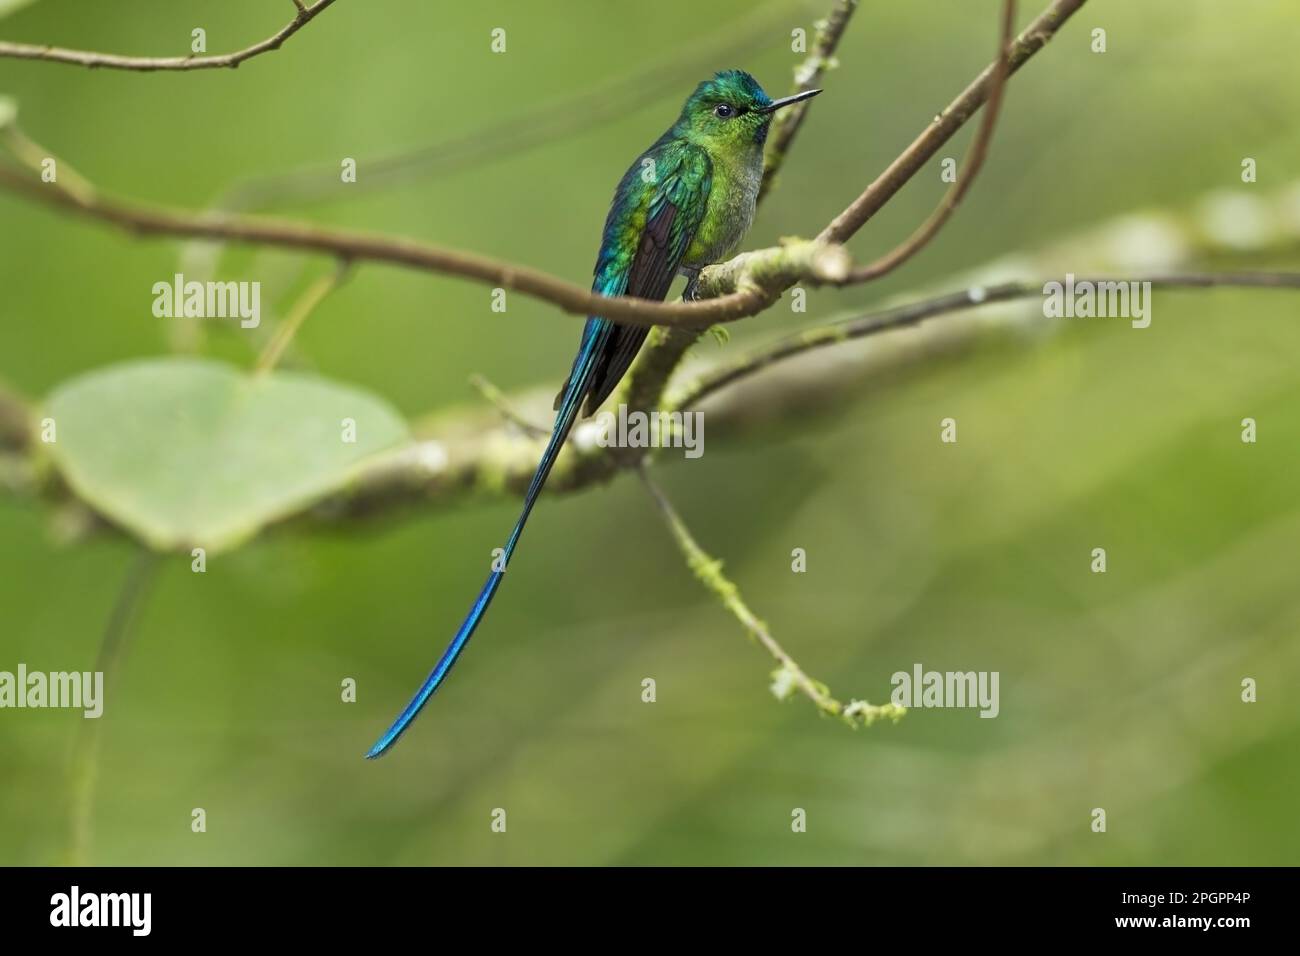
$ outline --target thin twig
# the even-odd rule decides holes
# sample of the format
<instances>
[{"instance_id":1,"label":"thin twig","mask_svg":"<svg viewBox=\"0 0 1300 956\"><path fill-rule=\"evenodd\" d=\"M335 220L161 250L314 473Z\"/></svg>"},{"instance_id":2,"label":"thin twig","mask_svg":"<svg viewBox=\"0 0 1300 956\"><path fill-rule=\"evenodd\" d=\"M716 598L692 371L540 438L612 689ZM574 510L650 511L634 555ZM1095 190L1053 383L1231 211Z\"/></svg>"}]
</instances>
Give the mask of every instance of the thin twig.
<instances>
[{"instance_id":1,"label":"thin twig","mask_svg":"<svg viewBox=\"0 0 1300 956\"><path fill-rule=\"evenodd\" d=\"M820 233L818 240L825 242L843 242L853 235L908 182L969 119L987 99L998 66L996 62L987 67L867 188L861 195ZM1055 0L1020 34L1012 46L1010 71L1013 75L1050 40L1086 0Z\"/></svg>"},{"instance_id":2,"label":"thin twig","mask_svg":"<svg viewBox=\"0 0 1300 956\"><path fill-rule=\"evenodd\" d=\"M849 22L860 0L838 0L827 19L819 23L812 50L807 58L795 69L793 95L817 88L825 71L835 65L835 53ZM791 146L801 127L812 100L805 100L779 112L773 122L764 151L764 166L758 199L760 203L773 186Z\"/></svg>"},{"instance_id":3,"label":"thin twig","mask_svg":"<svg viewBox=\"0 0 1300 956\"><path fill-rule=\"evenodd\" d=\"M747 378L789 358L852 340L919 324L929 318L971 310L996 303L1043 296L1044 283L1009 282L987 287L977 286L898 307L882 310L808 329L783 338L735 362L710 370L685 390L672 402L675 407L683 409L693 408L709 396L742 379ZM1074 283L1150 283L1152 288L1201 288L1216 287L1300 289L1300 272L1237 272L1233 273L1198 273L1130 278L1076 278Z\"/></svg>"},{"instance_id":4,"label":"thin twig","mask_svg":"<svg viewBox=\"0 0 1300 956\"><path fill-rule=\"evenodd\" d=\"M121 587L102 636L94 671L103 674L101 705L109 699L125 655L127 629L150 581L157 557L154 552L141 549L136 556ZM98 718L88 719L77 737L72 760L72 801L70 858L73 865L87 865L89 858L92 833L91 821L94 802L101 737L101 727L104 717L102 712Z\"/></svg>"},{"instance_id":5,"label":"thin twig","mask_svg":"<svg viewBox=\"0 0 1300 956\"><path fill-rule=\"evenodd\" d=\"M6 57L77 65L93 68L107 68L141 72L170 71L186 71L217 68L236 68L245 61L264 53L279 49L282 44L332 4L336 0L319 0L308 8L295 1L297 13L287 25L267 39L241 50L228 54L201 56L169 57L137 57L56 47L0 41L0 57Z\"/></svg>"},{"instance_id":6,"label":"thin twig","mask_svg":"<svg viewBox=\"0 0 1300 956\"><path fill-rule=\"evenodd\" d=\"M663 516L691 571L709 591L713 593L746 630L780 665L773 674L773 692L783 699L795 688L809 698L821 713L841 719L851 726L869 726L878 719L887 717L897 722L907 710L894 704L872 705L855 699L845 704L834 698L824 684L808 676L797 663L781 646L743 600L736 585L722 574L722 562L709 556L699 545L665 494L641 466L638 472Z\"/></svg>"},{"instance_id":7,"label":"thin twig","mask_svg":"<svg viewBox=\"0 0 1300 956\"><path fill-rule=\"evenodd\" d=\"M839 247L803 242L746 253L706 271L709 293L717 296L706 301L663 303L629 297L610 298L536 269L408 239L269 218L196 214L183 210L73 194L54 183L45 183L0 165L0 184L29 198L143 235L215 239L248 244L315 251L350 260L392 264L454 276L516 291L546 301L575 316L600 315L619 322L642 325L666 324L705 325L742 318L762 311L795 281L828 284L840 282L851 268L846 253Z\"/></svg>"},{"instance_id":8,"label":"thin twig","mask_svg":"<svg viewBox=\"0 0 1300 956\"><path fill-rule=\"evenodd\" d=\"M44 172L47 159L54 162L55 177L62 180L62 187L85 202L94 202L95 190L92 184L65 160L55 156L33 141L23 132L16 122L12 121L0 128L0 137L14 157L27 168L40 177Z\"/></svg>"},{"instance_id":9,"label":"thin twig","mask_svg":"<svg viewBox=\"0 0 1300 956\"><path fill-rule=\"evenodd\" d=\"M529 420L516 408L507 395L485 377L480 374L475 374L470 376L470 383L489 403L493 405L505 420L511 423L527 434L534 437L544 437L550 434L550 430Z\"/></svg>"},{"instance_id":10,"label":"thin twig","mask_svg":"<svg viewBox=\"0 0 1300 956\"><path fill-rule=\"evenodd\" d=\"M254 373L261 376L272 370L306 319L324 299L345 281L350 270L350 262L342 259L333 270L317 278L294 304L288 314L262 352L255 365Z\"/></svg>"},{"instance_id":11,"label":"thin twig","mask_svg":"<svg viewBox=\"0 0 1300 956\"><path fill-rule=\"evenodd\" d=\"M998 119L1010 66L1011 43L1015 20L1016 0L1004 0L999 38L999 53L981 123L955 181L931 216L907 239L888 253L867 265L855 268L845 280L845 284L863 283L883 276L893 271L918 253L937 235L966 195L984 164Z\"/></svg>"}]
</instances>

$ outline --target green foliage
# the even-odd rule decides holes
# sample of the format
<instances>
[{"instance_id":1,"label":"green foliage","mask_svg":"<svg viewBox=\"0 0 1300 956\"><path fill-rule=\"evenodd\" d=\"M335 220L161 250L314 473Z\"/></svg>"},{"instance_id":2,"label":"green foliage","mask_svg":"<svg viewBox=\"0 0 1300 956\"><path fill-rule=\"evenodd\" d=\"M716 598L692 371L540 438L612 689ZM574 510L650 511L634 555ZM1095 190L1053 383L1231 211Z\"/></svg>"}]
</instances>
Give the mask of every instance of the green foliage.
<instances>
[{"instance_id":1,"label":"green foliage","mask_svg":"<svg viewBox=\"0 0 1300 956\"><path fill-rule=\"evenodd\" d=\"M54 420L57 440L49 445L56 466L79 496L159 550L203 546L209 553L238 544L271 521L343 485L360 461L407 440L407 425L387 403L359 390L313 376L281 372L256 377L219 362L171 357L124 363L75 378L51 394L44 413ZM344 441L344 420L355 421L355 441Z\"/></svg>"}]
</instances>

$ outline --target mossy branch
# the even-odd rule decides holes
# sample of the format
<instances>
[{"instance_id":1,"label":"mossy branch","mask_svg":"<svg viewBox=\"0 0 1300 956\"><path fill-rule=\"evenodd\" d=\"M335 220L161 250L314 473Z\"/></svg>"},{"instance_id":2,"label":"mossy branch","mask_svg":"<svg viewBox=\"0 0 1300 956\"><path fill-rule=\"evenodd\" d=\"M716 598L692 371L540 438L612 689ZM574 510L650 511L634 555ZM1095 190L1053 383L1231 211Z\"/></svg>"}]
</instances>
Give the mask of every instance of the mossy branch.
<instances>
[{"instance_id":1,"label":"mossy branch","mask_svg":"<svg viewBox=\"0 0 1300 956\"><path fill-rule=\"evenodd\" d=\"M691 572L741 624L752 638L772 656L779 665L772 675L772 691L780 699L787 699L797 691L806 696L822 714L836 718L853 727L869 726L884 717L896 722L905 715L907 709L894 704L875 705L859 700L851 700L846 704L833 697L825 684L809 676L771 634L766 624L757 617L741 597L738 586L723 574L723 562L711 556L702 549L668 498L642 467L639 474L663 517Z\"/></svg>"},{"instance_id":2,"label":"mossy branch","mask_svg":"<svg viewBox=\"0 0 1300 956\"><path fill-rule=\"evenodd\" d=\"M828 17L817 24L817 30L811 50L806 59L795 68L792 94L806 92L818 87L825 72L836 66L835 53L850 19L858 6L859 0L837 0ZM764 151L764 169L758 198L760 202L773 187L785 159L811 105L811 101L802 101L779 113L773 122Z\"/></svg>"}]
</instances>

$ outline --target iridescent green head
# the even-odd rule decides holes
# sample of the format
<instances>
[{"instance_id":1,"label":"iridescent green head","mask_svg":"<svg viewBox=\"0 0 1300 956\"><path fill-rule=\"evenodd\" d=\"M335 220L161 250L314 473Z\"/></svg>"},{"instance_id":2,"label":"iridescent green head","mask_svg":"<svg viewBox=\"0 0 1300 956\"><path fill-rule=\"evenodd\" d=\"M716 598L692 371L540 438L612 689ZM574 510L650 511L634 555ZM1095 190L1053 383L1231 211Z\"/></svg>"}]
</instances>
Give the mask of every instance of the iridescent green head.
<instances>
[{"instance_id":1,"label":"iridescent green head","mask_svg":"<svg viewBox=\"0 0 1300 956\"><path fill-rule=\"evenodd\" d=\"M821 90L810 90L774 101L765 92L752 75L740 70L720 71L712 78L701 83L687 100L676 126L679 133L704 146L714 149L743 149L764 144L774 112L784 106L815 96Z\"/></svg>"}]
</instances>

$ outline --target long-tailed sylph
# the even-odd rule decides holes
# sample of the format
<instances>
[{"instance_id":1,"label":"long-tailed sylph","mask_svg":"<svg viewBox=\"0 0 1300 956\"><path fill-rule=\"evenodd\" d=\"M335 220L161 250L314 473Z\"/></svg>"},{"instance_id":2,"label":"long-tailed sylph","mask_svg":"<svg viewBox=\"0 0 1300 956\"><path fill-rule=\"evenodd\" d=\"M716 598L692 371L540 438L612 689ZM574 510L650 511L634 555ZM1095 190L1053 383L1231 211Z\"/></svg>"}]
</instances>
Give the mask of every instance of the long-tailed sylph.
<instances>
[{"instance_id":1,"label":"long-tailed sylph","mask_svg":"<svg viewBox=\"0 0 1300 956\"><path fill-rule=\"evenodd\" d=\"M601 295L663 300L678 272L688 277L686 297L692 297L699 270L730 256L737 249L753 219L763 168L763 150L774 111L820 93L812 89L773 102L749 73L735 70L720 72L697 87L686 102L677 121L631 165L619 183L606 219L592 289ZM448 674L492 601L530 513L581 408L591 415L615 388L637 354L649 330L645 326L619 325L595 315L587 320L573 366L557 398L553 431L525 495L522 511L484 587L448 647L406 708L366 755L371 758L381 756L397 741Z\"/></svg>"}]
</instances>

